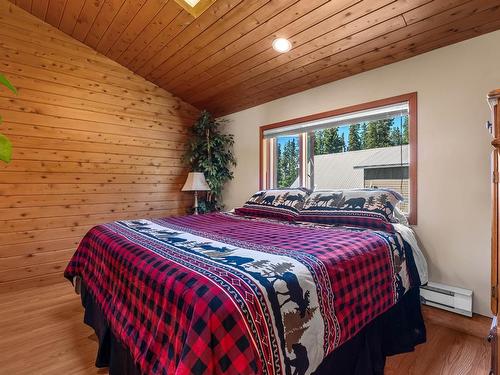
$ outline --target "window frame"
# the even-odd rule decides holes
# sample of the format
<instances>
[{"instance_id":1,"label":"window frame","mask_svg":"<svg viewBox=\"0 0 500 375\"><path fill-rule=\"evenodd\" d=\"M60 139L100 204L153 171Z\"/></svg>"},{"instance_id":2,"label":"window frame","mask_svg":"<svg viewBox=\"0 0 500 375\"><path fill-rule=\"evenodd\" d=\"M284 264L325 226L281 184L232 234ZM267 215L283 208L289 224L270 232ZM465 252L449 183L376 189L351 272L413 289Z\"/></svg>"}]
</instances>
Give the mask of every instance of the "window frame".
<instances>
[{"instance_id":1,"label":"window frame","mask_svg":"<svg viewBox=\"0 0 500 375\"><path fill-rule=\"evenodd\" d=\"M259 126L259 188L264 190L272 177L268 172L264 170L264 159L266 158L266 164L269 165L269 152L264 158L264 131L278 128L340 115L344 115L352 112L356 112L399 103L404 102L408 102L409 110L408 118L410 159L409 162L409 180L410 194L409 199L410 211L408 214L408 220L411 225L417 225L417 220L418 202L417 198L418 194L418 182L417 178L418 160L418 125L417 102L417 92L413 92L396 96L332 110L265 125ZM300 152L300 157L302 161L302 152ZM298 175L302 175L301 170ZM303 183L301 176L301 183Z\"/></svg>"}]
</instances>

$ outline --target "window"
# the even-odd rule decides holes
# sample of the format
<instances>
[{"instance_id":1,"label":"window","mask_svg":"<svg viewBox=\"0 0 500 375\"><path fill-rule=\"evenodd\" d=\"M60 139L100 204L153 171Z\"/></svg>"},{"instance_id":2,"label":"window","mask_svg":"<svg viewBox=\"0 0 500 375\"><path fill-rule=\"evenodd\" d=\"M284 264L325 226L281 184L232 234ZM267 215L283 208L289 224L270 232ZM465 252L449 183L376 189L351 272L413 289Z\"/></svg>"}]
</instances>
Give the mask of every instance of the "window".
<instances>
[{"instance_id":1,"label":"window","mask_svg":"<svg viewBox=\"0 0 500 375\"><path fill-rule=\"evenodd\" d=\"M407 214L411 223L416 225L416 146L417 138L416 93L391 98L260 127L261 141L261 188L282 188L304 186L313 189L359 188L367 187L389 188L400 192L405 199L400 205L400 209Z\"/></svg>"}]
</instances>

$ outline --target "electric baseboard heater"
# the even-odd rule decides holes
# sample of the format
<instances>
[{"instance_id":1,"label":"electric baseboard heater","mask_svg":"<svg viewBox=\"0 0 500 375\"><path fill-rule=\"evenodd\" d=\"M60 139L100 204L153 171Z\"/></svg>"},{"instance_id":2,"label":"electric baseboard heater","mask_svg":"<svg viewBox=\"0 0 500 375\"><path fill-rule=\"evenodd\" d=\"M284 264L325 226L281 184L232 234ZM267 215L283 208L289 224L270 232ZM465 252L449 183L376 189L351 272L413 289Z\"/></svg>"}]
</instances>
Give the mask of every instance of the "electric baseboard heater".
<instances>
[{"instance_id":1,"label":"electric baseboard heater","mask_svg":"<svg viewBox=\"0 0 500 375\"><path fill-rule=\"evenodd\" d=\"M473 291L465 289L432 282L429 282L427 285L420 288L421 302L426 305L435 307L470 317L472 317L472 299Z\"/></svg>"}]
</instances>

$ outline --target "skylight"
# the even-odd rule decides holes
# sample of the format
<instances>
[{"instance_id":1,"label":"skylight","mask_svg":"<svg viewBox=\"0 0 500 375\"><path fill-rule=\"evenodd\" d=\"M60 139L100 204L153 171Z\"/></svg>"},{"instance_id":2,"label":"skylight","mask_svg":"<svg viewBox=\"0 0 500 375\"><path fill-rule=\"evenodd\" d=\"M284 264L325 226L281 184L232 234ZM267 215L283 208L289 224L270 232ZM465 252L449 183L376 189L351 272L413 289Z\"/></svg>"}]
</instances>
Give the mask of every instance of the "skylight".
<instances>
[{"instance_id":1,"label":"skylight","mask_svg":"<svg viewBox=\"0 0 500 375\"><path fill-rule=\"evenodd\" d=\"M202 0L183 0L187 3L192 7L194 7Z\"/></svg>"},{"instance_id":2,"label":"skylight","mask_svg":"<svg viewBox=\"0 0 500 375\"><path fill-rule=\"evenodd\" d=\"M216 0L175 0L178 4L194 17L198 17L200 15L212 5Z\"/></svg>"}]
</instances>

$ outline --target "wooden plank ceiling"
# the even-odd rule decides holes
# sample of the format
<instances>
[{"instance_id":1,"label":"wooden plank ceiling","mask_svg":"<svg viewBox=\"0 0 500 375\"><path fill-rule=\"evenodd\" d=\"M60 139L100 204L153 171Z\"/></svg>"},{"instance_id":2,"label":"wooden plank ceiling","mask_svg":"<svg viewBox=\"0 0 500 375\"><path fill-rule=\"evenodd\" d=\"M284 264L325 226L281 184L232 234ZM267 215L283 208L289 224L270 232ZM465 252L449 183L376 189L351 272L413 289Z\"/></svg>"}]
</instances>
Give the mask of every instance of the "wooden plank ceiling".
<instances>
[{"instance_id":1,"label":"wooden plank ceiling","mask_svg":"<svg viewBox=\"0 0 500 375\"><path fill-rule=\"evenodd\" d=\"M208 109L218 115L227 114L413 56L489 32L500 29L500 0L218 0L204 13L195 20L173 0L10 0L21 7L195 106ZM275 37L286 37L292 42L293 50L280 55L270 47Z\"/></svg>"}]
</instances>

